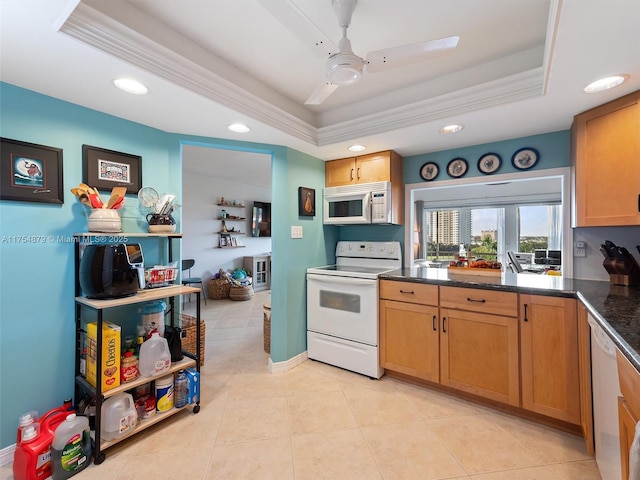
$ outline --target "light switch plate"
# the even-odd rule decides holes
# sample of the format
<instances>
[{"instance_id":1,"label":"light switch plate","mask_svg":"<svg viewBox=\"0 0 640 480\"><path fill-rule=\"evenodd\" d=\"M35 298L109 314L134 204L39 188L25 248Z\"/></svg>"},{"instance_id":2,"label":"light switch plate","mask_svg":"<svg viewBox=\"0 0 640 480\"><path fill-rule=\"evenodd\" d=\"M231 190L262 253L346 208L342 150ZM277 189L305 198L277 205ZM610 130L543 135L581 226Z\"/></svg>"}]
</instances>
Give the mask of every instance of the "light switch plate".
<instances>
[{"instance_id":1,"label":"light switch plate","mask_svg":"<svg viewBox=\"0 0 640 480\"><path fill-rule=\"evenodd\" d=\"M291 238L299 238L299 239L303 238L303 227L301 226L291 226Z\"/></svg>"},{"instance_id":2,"label":"light switch plate","mask_svg":"<svg viewBox=\"0 0 640 480\"><path fill-rule=\"evenodd\" d=\"M585 242L583 241L575 241L574 244L574 257L586 257L586 253Z\"/></svg>"}]
</instances>

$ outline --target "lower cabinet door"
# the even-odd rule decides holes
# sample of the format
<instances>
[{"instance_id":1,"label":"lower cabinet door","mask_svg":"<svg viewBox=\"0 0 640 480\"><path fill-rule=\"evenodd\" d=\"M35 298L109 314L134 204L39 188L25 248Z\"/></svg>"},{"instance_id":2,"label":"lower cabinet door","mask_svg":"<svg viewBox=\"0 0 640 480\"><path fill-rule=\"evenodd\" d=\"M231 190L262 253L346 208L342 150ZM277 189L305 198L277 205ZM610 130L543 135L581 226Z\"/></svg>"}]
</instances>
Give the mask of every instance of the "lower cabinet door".
<instances>
[{"instance_id":1,"label":"lower cabinet door","mask_svg":"<svg viewBox=\"0 0 640 480\"><path fill-rule=\"evenodd\" d=\"M485 314L449 309L440 309L441 329L440 341L441 351L440 382L450 387L514 406L519 406L520 401L519 390L519 380L518 327L517 318Z\"/></svg>"},{"instance_id":2,"label":"lower cabinet door","mask_svg":"<svg viewBox=\"0 0 640 480\"><path fill-rule=\"evenodd\" d=\"M439 373L438 308L416 304L385 300L380 300L380 338L379 351L381 366L386 369L434 382L439 382Z\"/></svg>"},{"instance_id":3,"label":"lower cabinet door","mask_svg":"<svg viewBox=\"0 0 640 480\"><path fill-rule=\"evenodd\" d=\"M520 299L522 405L525 409L580 426L580 386L578 344L577 307L575 299L521 294Z\"/></svg>"},{"instance_id":4,"label":"lower cabinet door","mask_svg":"<svg viewBox=\"0 0 640 480\"><path fill-rule=\"evenodd\" d=\"M639 420L635 418L627 403L623 397L618 397L618 413L619 421L620 443L620 456L622 476L622 480L629 480L629 462L631 446L634 438L636 426Z\"/></svg>"}]
</instances>

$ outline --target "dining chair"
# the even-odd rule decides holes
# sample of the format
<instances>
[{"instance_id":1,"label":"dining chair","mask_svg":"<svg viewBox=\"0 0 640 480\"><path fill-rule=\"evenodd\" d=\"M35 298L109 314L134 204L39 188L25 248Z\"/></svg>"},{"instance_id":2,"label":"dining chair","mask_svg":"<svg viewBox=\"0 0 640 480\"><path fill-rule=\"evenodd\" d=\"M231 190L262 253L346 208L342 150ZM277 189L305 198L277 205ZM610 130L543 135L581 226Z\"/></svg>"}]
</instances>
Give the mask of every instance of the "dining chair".
<instances>
[{"instance_id":1,"label":"dining chair","mask_svg":"<svg viewBox=\"0 0 640 480\"><path fill-rule=\"evenodd\" d=\"M202 292L202 296L206 306L206 296L204 290L204 286L201 277L192 277L190 272L191 268L195 265L195 259L186 259L182 261L182 273L183 271L182 285L188 286L192 286L199 285ZM185 271L189 273L185 277L184 273ZM189 296L189 302L190 300L190 294Z\"/></svg>"}]
</instances>

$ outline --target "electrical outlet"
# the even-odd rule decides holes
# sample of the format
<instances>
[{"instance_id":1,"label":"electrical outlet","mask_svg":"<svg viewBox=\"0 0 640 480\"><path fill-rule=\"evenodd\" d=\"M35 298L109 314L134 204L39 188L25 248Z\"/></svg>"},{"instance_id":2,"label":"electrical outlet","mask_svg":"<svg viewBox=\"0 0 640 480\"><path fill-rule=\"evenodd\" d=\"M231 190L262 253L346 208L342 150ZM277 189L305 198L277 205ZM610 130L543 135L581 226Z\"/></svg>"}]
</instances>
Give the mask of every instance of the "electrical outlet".
<instances>
[{"instance_id":1,"label":"electrical outlet","mask_svg":"<svg viewBox=\"0 0 640 480\"><path fill-rule=\"evenodd\" d=\"M303 227L301 226L291 226L291 238L299 239L303 238Z\"/></svg>"},{"instance_id":2,"label":"electrical outlet","mask_svg":"<svg viewBox=\"0 0 640 480\"><path fill-rule=\"evenodd\" d=\"M577 241L575 242L574 243L574 257L586 257L586 249L585 242L583 241Z\"/></svg>"}]
</instances>

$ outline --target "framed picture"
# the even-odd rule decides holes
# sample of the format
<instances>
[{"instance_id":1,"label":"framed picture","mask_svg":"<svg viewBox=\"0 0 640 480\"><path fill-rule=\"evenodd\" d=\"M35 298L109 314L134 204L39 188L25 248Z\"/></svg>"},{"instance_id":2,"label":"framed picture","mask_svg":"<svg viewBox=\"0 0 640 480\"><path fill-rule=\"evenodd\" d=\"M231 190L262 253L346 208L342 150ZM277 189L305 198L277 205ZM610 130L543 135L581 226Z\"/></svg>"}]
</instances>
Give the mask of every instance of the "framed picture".
<instances>
[{"instance_id":1,"label":"framed picture","mask_svg":"<svg viewBox=\"0 0 640 480\"><path fill-rule=\"evenodd\" d=\"M117 152L83 144L82 149L83 171L83 182L102 191L110 192L113 187L127 187L126 194L136 194L142 187L141 164L142 158L140 156Z\"/></svg>"},{"instance_id":2,"label":"framed picture","mask_svg":"<svg viewBox=\"0 0 640 480\"><path fill-rule=\"evenodd\" d=\"M3 138L0 138L0 200L6 200L60 204L64 204L63 175L63 156L62 149Z\"/></svg>"},{"instance_id":3,"label":"framed picture","mask_svg":"<svg viewBox=\"0 0 640 480\"><path fill-rule=\"evenodd\" d=\"M496 172L500 168L502 161L500 155L493 153L489 153L482 155L478 161L477 167L480 172L486 174L491 174Z\"/></svg>"},{"instance_id":4,"label":"framed picture","mask_svg":"<svg viewBox=\"0 0 640 480\"><path fill-rule=\"evenodd\" d=\"M219 245L221 248L229 246L227 244L228 236L224 235L221 235L220 238Z\"/></svg>"},{"instance_id":5,"label":"framed picture","mask_svg":"<svg viewBox=\"0 0 640 480\"><path fill-rule=\"evenodd\" d=\"M464 176L468 169L468 164L466 160L462 158L455 158L449 162L447 166L447 171L448 175L454 178L458 178Z\"/></svg>"},{"instance_id":6,"label":"framed picture","mask_svg":"<svg viewBox=\"0 0 640 480\"><path fill-rule=\"evenodd\" d=\"M517 169L522 170L526 170L531 168L539 161L540 157L539 153L536 149L527 147L518 150L513 154L511 162L513 166Z\"/></svg>"},{"instance_id":7,"label":"framed picture","mask_svg":"<svg viewBox=\"0 0 640 480\"><path fill-rule=\"evenodd\" d=\"M299 207L299 216L315 216L315 189L308 188L304 187L299 187L298 189L299 199L298 197Z\"/></svg>"},{"instance_id":8,"label":"framed picture","mask_svg":"<svg viewBox=\"0 0 640 480\"><path fill-rule=\"evenodd\" d=\"M424 163L420 169L420 175L423 180L429 181L433 180L438 176L439 172L439 168L437 164L433 162Z\"/></svg>"}]
</instances>

